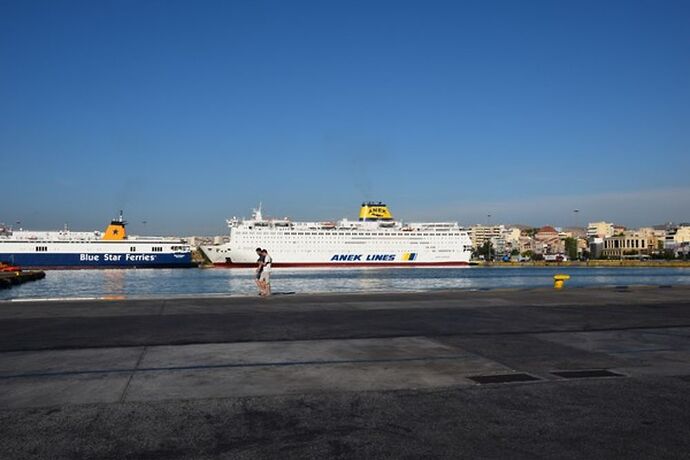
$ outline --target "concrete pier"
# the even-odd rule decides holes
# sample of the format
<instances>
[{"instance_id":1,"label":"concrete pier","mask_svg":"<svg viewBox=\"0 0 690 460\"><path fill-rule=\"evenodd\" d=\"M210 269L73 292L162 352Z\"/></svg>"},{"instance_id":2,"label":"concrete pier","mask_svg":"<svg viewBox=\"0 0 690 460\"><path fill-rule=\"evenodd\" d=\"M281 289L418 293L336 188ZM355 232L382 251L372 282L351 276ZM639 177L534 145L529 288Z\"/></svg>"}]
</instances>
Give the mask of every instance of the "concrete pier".
<instances>
[{"instance_id":1,"label":"concrete pier","mask_svg":"<svg viewBox=\"0 0 690 460\"><path fill-rule=\"evenodd\" d=\"M400 458L433 457L574 458L591 457L684 458L690 450L690 287L620 287L607 289L459 291L409 294L276 296L271 298L207 298L50 302L0 302L0 458L257 458Z\"/></svg>"}]
</instances>

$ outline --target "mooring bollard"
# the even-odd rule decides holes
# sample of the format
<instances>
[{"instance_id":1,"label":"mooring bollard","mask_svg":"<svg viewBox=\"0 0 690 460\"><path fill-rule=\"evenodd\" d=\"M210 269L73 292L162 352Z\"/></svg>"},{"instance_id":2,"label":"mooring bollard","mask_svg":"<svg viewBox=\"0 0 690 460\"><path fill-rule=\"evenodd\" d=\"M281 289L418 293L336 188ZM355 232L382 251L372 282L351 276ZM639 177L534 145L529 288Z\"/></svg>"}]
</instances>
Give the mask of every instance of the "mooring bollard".
<instances>
[{"instance_id":1,"label":"mooring bollard","mask_svg":"<svg viewBox=\"0 0 690 460\"><path fill-rule=\"evenodd\" d=\"M570 279L570 275L564 274L557 274L555 275L554 276L554 288L556 289L562 289L566 280Z\"/></svg>"}]
</instances>

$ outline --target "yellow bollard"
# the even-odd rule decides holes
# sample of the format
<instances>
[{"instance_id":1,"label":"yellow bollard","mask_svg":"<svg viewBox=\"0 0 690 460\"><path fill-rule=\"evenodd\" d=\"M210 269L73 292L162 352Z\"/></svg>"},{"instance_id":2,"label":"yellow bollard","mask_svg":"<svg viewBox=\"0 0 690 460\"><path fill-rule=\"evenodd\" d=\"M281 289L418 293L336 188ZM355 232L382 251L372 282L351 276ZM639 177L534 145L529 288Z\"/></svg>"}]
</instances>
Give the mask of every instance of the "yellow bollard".
<instances>
[{"instance_id":1,"label":"yellow bollard","mask_svg":"<svg viewBox=\"0 0 690 460\"><path fill-rule=\"evenodd\" d=\"M570 276L566 274L557 274L555 275L554 276L554 288L556 289L562 289L566 280L570 279Z\"/></svg>"}]
</instances>

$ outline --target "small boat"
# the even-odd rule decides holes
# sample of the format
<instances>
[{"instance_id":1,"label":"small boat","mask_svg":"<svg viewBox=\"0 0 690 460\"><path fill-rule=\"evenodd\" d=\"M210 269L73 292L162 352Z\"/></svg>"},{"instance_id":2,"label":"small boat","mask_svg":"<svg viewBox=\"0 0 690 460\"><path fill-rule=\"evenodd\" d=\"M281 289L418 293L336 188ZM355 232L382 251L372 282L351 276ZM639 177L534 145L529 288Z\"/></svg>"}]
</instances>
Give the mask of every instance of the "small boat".
<instances>
[{"instance_id":1,"label":"small boat","mask_svg":"<svg viewBox=\"0 0 690 460\"><path fill-rule=\"evenodd\" d=\"M17 272L22 271L21 267L15 265L11 265L6 263L0 262L0 272Z\"/></svg>"}]
</instances>

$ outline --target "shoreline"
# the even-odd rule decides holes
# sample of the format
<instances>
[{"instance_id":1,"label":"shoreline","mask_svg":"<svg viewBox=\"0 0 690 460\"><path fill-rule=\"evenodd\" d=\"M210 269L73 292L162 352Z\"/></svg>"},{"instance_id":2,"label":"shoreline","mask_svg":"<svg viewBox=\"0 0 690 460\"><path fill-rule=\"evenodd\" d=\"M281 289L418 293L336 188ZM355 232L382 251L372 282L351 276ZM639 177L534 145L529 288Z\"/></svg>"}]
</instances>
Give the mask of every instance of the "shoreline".
<instances>
[{"instance_id":1,"label":"shoreline","mask_svg":"<svg viewBox=\"0 0 690 460\"><path fill-rule=\"evenodd\" d=\"M475 263L471 261L472 267L487 268L509 268L532 267L583 267L602 268L630 267L651 268L690 268L690 260L674 260L670 261L664 260L653 261L649 260L645 261L633 260L591 260L587 261L573 261L553 262L541 261L519 262L484 262L478 261Z\"/></svg>"},{"instance_id":2,"label":"shoreline","mask_svg":"<svg viewBox=\"0 0 690 460\"><path fill-rule=\"evenodd\" d=\"M684 284L643 284L580 286L571 286L566 285L562 290L547 286L529 287L464 288L399 291L386 291L368 292L354 291L332 292L327 291L313 292L277 292L268 297L246 294L213 293L207 294L159 295L116 295L73 297L55 297L0 299L0 304L25 304L73 302L77 303L98 302L111 303L124 302L221 300L234 302L249 301L261 303L289 301L306 301L313 299L332 301L357 301L365 298L370 301L383 300L393 297L399 300L428 300L465 294L507 294L528 293L549 295L547 294L570 291L598 293L605 292L636 291L669 290L686 290L690 293L690 285Z\"/></svg>"}]
</instances>

